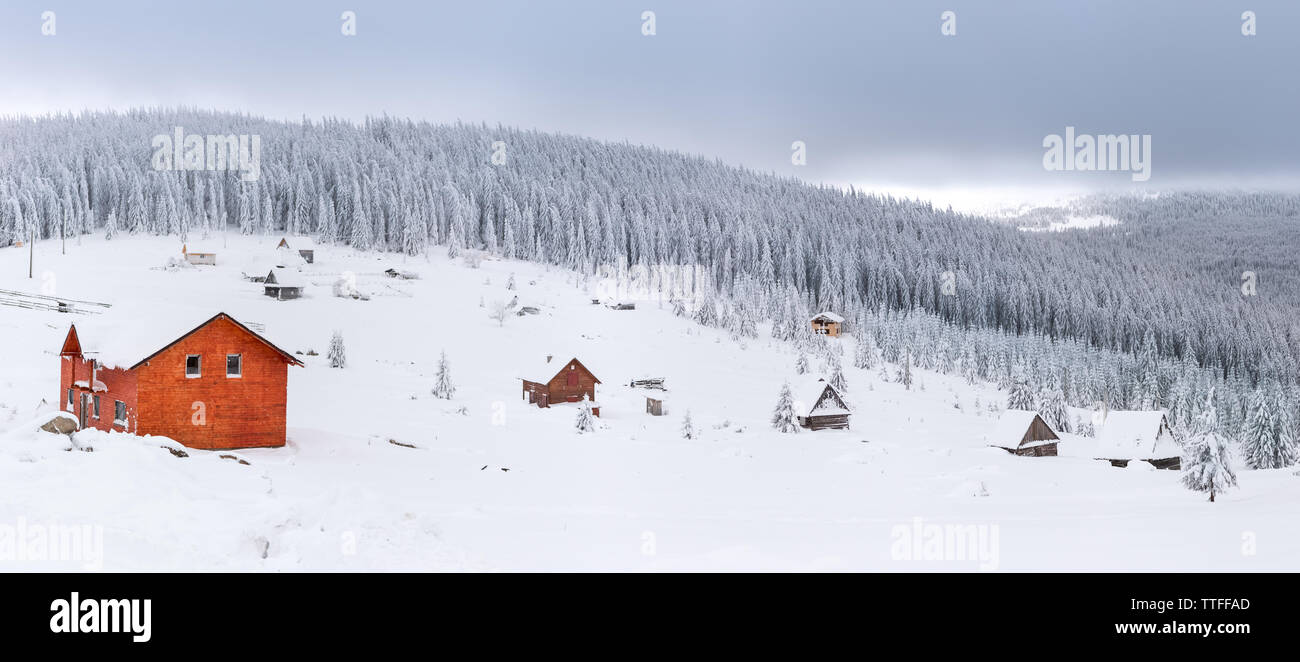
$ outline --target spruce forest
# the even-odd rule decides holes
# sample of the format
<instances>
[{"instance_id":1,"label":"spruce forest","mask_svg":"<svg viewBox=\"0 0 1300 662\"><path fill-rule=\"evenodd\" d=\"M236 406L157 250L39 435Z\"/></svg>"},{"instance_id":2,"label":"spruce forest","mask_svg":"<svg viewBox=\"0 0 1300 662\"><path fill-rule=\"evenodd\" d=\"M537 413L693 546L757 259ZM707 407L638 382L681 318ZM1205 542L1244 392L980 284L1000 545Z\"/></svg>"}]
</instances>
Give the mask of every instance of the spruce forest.
<instances>
[{"instance_id":1,"label":"spruce forest","mask_svg":"<svg viewBox=\"0 0 1300 662\"><path fill-rule=\"evenodd\" d=\"M742 339L763 335L815 345L805 320L819 310L835 311L875 344L882 359L990 382L1063 412L1063 406L1168 410L1176 430L1212 419L1221 435L1245 445L1250 464L1268 467L1287 460L1270 449L1293 446L1300 427L1300 196L1274 193L1172 192L1140 197L1097 195L1011 219L989 219L906 200L805 183L678 152L504 127L429 124L388 118L286 122L181 108L5 118L0 125L0 246L27 239L76 241L78 235L156 234L200 243L221 233L309 235L324 243L417 256L439 249L451 255L479 251L571 269L588 277L668 264L706 272L689 301L674 301L676 311ZM152 164L154 135L170 135L177 126L192 135L252 134L261 138L261 174L257 181L241 181L238 172L157 171ZM1095 228L1042 232L1021 229L1077 216L1105 215L1118 222ZM1053 421L1067 431L1087 428L1087 421Z\"/></svg>"}]
</instances>

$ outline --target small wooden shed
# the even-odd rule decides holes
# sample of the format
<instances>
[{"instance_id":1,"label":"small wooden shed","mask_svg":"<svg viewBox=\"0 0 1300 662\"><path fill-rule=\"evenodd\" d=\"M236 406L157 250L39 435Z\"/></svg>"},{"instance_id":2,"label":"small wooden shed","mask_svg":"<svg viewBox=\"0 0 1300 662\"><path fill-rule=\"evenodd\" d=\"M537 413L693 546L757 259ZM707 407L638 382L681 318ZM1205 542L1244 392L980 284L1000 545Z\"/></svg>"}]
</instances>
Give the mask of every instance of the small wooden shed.
<instances>
[{"instance_id":1,"label":"small wooden shed","mask_svg":"<svg viewBox=\"0 0 1300 662\"><path fill-rule=\"evenodd\" d=\"M300 297L305 286L304 282L299 274L290 270L281 268L272 268L263 281L265 295L272 297L278 300L295 299Z\"/></svg>"},{"instance_id":2,"label":"small wooden shed","mask_svg":"<svg viewBox=\"0 0 1300 662\"><path fill-rule=\"evenodd\" d=\"M1107 411L1097 433L1097 459L1108 461L1112 466L1125 467L1133 460L1143 461L1159 469L1180 470L1182 449L1174 438L1164 411L1151 411Z\"/></svg>"},{"instance_id":3,"label":"small wooden shed","mask_svg":"<svg viewBox=\"0 0 1300 662\"><path fill-rule=\"evenodd\" d=\"M810 322L813 333L819 335L824 335L832 337L838 337L841 333L844 318L831 312L822 312L811 318Z\"/></svg>"},{"instance_id":4,"label":"small wooden shed","mask_svg":"<svg viewBox=\"0 0 1300 662\"><path fill-rule=\"evenodd\" d=\"M664 416L667 412L667 408L665 407L662 399L658 399L647 397L646 400L646 413L653 416Z\"/></svg>"},{"instance_id":5,"label":"small wooden shed","mask_svg":"<svg viewBox=\"0 0 1300 662\"><path fill-rule=\"evenodd\" d=\"M596 399L596 385L602 382L575 357L566 362L548 381L536 381L521 377L523 398L530 404L545 408L553 404L568 402L580 402L584 395L594 403ZM551 369L558 364L553 361L555 355L546 355L545 369ZM599 407L593 404L592 410L596 416L600 416Z\"/></svg>"},{"instance_id":6,"label":"small wooden shed","mask_svg":"<svg viewBox=\"0 0 1300 662\"><path fill-rule=\"evenodd\" d=\"M1037 412L1024 410L1007 410L1002 413L992 433L986 437L988 444L1020 456L1057 456L1059 437Z\"/></svg>"},{"instance_id":7,"label":"small wooden shed","mask_svg":"<svg viewBox=\"0 0 1300 662\"><path fill-rule=\"evenodd\" d=\"M803 397L796 401L796 414L799 425L814 431L825 429L848 429L851 410L841 395L836 389L823 379L819 379L803 388L800 393Z\"/></svg>"},{"instance_id":8,"label":"small wooden shed","mask_svg":"<svg viewBox=\"0 0 1300 662\"><path fill-rule=\"evenodd\" d=\"M198 250L190 251L185 244L182 248L182 253L185 258L190 264L199 265L216 265L216 254L213 252Z\"/></svg>"},{"instance_id":9,"label":"small wooden shed","mask_svg":"<svg viewBox=\"0 0 1300 662\"><path fill-rule=\"evenodd\" d=\"M307 239L300 237L295 237L295 244L298 244L297 253L308 263L314 263L314 245ZM277 249L293 250L286 237L283 237L277 245Z\"/></svg>"}]
</instances>

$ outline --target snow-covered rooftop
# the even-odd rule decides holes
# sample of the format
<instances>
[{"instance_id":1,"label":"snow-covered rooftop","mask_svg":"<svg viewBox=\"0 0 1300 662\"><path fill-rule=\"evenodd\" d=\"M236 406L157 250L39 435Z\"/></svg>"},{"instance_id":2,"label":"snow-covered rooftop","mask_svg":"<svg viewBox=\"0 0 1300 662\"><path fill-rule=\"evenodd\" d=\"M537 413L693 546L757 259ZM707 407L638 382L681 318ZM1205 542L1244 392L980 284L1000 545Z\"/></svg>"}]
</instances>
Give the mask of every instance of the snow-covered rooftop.
<instances>
[{"instance_id":1,"label":"snow-covered rooftop","mask_svg":"<svg viewBox=\"0 0 1300 662\"><path fill-rule=\"evenodd\" d=\"M803 417L814 415L839 415L852 413L844 405L842 396L823 378L817 378L800 386L795 392L796 415ZM824 394L828 388L831 394Z\"/></svg>"},{"instance_id":2,"label":"snow-covered rooftop","mask_svg":"<svg viewBox=\"0 0 1300 662\"><path fill-rule=\"evenodd\" d=\"M824 319L828 320L832 322L841 323L845 322L845 318L829 311L823 311L811 318L811 320Z\"/></svg>"},{"instance_id":3,"label":"snow-covered rooftop","mask_svg":"<svg viewBox=\"0 0 1300 662\"><path fill-rule=\"evenodd\" d=\"M168 315L164 312L147 317L108 314L90 319L78 319L74 324L83 354L88 358L99 360L104 367L128 369L147 357L157 352L211 319L217 313L211 312L203 315L185 314ZM262 332L253 330L275 346L284 347ZM231 315L230 317L247 326L250 322Z\"/></svg>"},{"instance_id":4,"label":"snow-covered rooftop","mask_svg":"<svg viewBox=\"0 0 1300 662\"><path fill-rule=\"evenodd\" d=\"M286 242L291 250L312 250L316 248L316 244L314 240L309 237L303 236L284 236L276 242L276 247L280 247L280 241Z\"/></svg>"},{"instance_id":5,"label":"snow-covered rooftop","mask_svg":"<svg viewBox=\"0 0 1300 662\"><path fill-rule=\"evenodd\" d=\"M290 269L275 267L270 270L266 284L267 285L296 288L302 288L306 286L306 281L298 271ZM273 275L274 282L270 281Z\"/></svg>"},{"instance_id":6,"label":"snow-covered rooftop","mask_svg":"<svg viewBox=\"0 0 1300 662\"><path fill-rule=\"evenodd\" d=\"M1020 443L1033 422L1038 415L1036 411L1009 409L1003 412L986 438L987 442L992 445L1005 448L1017 448L1021 447ZM1025 442L1024 447L1029 447L1053 442L1054 440Z\"/></svg>"},{"instance_id":7,"label":"snow-covered rooftop","mask_svg":"<svg viewBox=\"0 0 1300 662\"><path fill-rule=\"evenodd\" d=\"M535 363L530 364L527 369L527 373L531 373L532 377L526 376L522 378L527 380L542 383L547 382L554 377L570 362L578 358L575 354L569 353L563 354L555 353L541 355Z\"/></svg>"},{"instance_id":8,"label":"snow-covered rooftop","mask_svg":"<svg viewBox=\"0 0 1300 662\"><path fill-rule=\"evenodd\" d=\"M1152 459L1173 457L1181 455L1181 450L1167 429L1165 412L1158 411L1109 411L1096 434L1097 440L1097 453L1108 459Z\"/></svg>"}]
</instances>

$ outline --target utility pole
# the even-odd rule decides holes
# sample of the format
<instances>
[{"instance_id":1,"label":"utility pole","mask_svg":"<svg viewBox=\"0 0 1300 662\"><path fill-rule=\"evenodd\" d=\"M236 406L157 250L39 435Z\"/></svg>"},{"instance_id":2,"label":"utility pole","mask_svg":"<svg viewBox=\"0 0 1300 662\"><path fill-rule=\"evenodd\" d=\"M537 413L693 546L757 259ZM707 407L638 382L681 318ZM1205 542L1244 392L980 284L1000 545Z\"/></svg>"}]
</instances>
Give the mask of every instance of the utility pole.
<instances>
[{"instance_id":1,"label":"utility pole","mask_svg":"<svg viewBox=\"0 0 1300 662\"><path fill-rule=\"evenodd\" d=\"M30 232L29 253L29 279L33 278L34 253L35 233L35 228L33 227Z\"/></svg>"}]
</instances>

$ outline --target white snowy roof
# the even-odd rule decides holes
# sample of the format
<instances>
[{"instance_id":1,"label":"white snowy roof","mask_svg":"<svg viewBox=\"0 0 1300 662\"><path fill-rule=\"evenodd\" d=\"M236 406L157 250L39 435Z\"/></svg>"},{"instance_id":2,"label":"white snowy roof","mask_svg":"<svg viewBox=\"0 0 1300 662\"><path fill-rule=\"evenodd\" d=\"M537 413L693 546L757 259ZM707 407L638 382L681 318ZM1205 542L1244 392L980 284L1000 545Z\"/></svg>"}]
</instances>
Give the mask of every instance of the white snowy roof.
<instances>
[{"instance_id":1,"label":"white snowy roof","mask_svg":"<svg viewBox=\"0 0 1300 662\"><path fill-rule=\"evenodd\" d=\"M825 311L819 313L810 319L815 320L823 318L836 323L842 323L846 320L843 317L831 312Z\"/></svg>"},{"instance_id":2,"label":"white snowy roof","mask_svg":"<svg viewBox=\"0 0 1300 662\"><path fill-rule=\"evenodd\" d=\"M284 236L280 239L287 243L290 249L294 250L315 249L316 245L312 238L304 236ZM277 241L276 246L279 247L279 241Z\"/></svg>"},{"instance_id":3,"label":"white snowy roof","mask_svg":"<svg viewBox=\"0 0 1300 662\"><path fill-rule=\"evenodd\" d=\"M276 267L271 269L269 275L274 277L274 284L268 280L267 285L275 285L285 287L291 287L302 288L306 286L305 280L298 271Z\"/></svg>"},{"instance_id":4,"label":"white snowy roof","mask_svg":"<svg viewBox=\"0 0 1300 662\"><path fill-rule=\"evenodd\" d=\"M1058 440L1041 440L1021 442L1034 420L1039 414L1034 411L1009 409L1003 412L985 439L991 445L1003 448L1009 448L1032 447L1056 442Z\"/></svg>"},{"instance_id":5,"label":"white snowy roof","mask_svg":"<svg viewBox=\"0 0 1300 662\"><path fill-rule=\"evenodd\" d=\"M541 379L523 378L534 382L545 383L554 377L570 362L576 359L581 363L576 354L568 354L552 353L547 361L547 355L543 354L537 361L529 366L527 370Z\"/></svg>"},{"instance_id":6,"label":"white snowy roof","mask_svg":"<svg viewBox=\"0 0 1300 662\"><path fill-rule=\"evenodd\" d=\"M181 313L168 315L164 310L147 315L108 314L85 320L79 319L74 323L83 354L88 358L99 360L104 367L127 369L166 347L214 317L216 312L211 310L203 314ZM284 347L261 331L253 331L274 345ZM246 325L246 321L232 315L227 316Z\"/></svg>"},{"instance_id":7,"label":"white snowy roof","mask_svg":"<svg viewBox=\"0 0 1300 662\"><path fill-rule=\"evenodd\" d=\"M300 255L298 249L277 248L275 252L273 264L280 267L300 266L306 264L305 258Z\"/></svg>"},{"instance_id":8,"label":"white snowy roof","mask_svg":"<svg viewBox=\"0 0 1300 662\"><path fill-rule=\"evenodd\" d=\"M1106 459L1152 459L1173 457L1181 455L1181 450L1167 429L1165 413L1161 411L1109 411L1097 432L1097 452Z\"/></svg>"},{"instance_id":9,"label":"white snowy roof","mask_svg":"<svg viewBox=\"0 0 1300 662\"><path fill-rule=\"evenodd\" d=\"M796 416L804 417L814 415L838 415L852 413L843 405L843 396L824 379L818 378L807 383L794 391ZM832 392L823 399L823 395L828 388ZM839 401L835 400L838 395Z\"/></svg>"}]
</instances>

